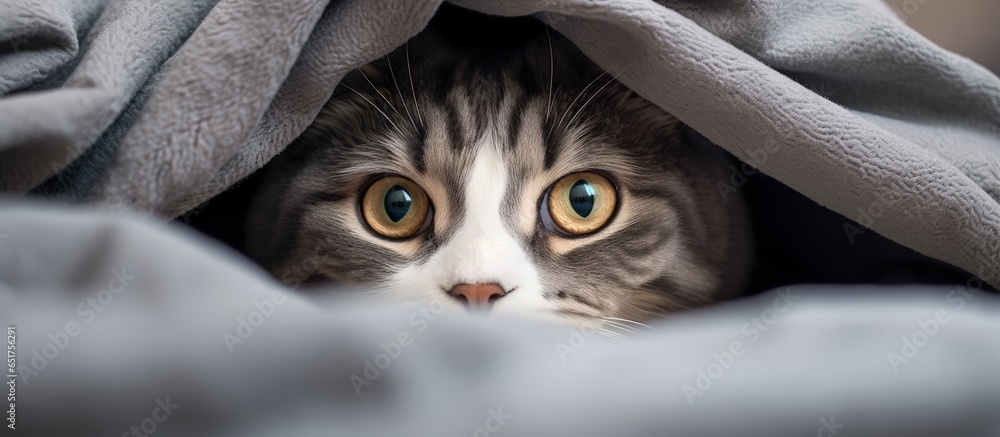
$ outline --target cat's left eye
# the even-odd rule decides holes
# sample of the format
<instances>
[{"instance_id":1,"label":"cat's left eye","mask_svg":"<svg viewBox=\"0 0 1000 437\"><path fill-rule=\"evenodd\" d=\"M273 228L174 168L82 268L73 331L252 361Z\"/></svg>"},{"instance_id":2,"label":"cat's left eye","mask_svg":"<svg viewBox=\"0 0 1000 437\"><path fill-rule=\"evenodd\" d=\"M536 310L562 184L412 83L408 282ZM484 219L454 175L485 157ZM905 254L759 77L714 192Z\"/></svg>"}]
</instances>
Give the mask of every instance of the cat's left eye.
<instances>
[{"instance_id":1,"label":"cat's left eye","mask_svg":"<svg viewBox=\"0 0 1000 437\"><path fill-rule=\"evenodd\" d=\"M583 235L597 231L609 221L615 211L617 203L617 195L615 187L606 177L594 172L576 172L563 177L554 184L543 199L540 213L543 223L551 230L571 235Z\"/></svg>"},{"instance_id":2,"label":"cat's left eye","mask_svg":"<svg viewBox=\"0 0 1000 437\"><path fill-rule=\"evenodd\" d=\"M424 230L429 226L433 212L427 195L417 184L405 178L398 176L388 176L375 181L365 192L361 207L363 217L366 222L376 233L389 238L399 239L410 237Z\"/></svg>"}]
</instances>

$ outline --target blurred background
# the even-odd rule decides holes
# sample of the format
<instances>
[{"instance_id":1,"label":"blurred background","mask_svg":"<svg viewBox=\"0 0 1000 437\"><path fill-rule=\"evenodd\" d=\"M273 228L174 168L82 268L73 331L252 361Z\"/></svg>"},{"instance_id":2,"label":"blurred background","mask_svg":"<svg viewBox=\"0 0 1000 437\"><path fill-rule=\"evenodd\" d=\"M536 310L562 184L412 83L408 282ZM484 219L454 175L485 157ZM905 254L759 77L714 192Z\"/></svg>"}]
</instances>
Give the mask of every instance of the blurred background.
<instances>
[{"instance_id":1,"label":"blurred background","mask_svg":"<svg viewBox=\"0 0 1000 437\"><path fill-rule=\"evenodd\" d=\"M1000 0L885 0L906 23L929 39L944 48L969 58L990 69L995 73L1000 74Z\"/></svg>"}]
</instances>

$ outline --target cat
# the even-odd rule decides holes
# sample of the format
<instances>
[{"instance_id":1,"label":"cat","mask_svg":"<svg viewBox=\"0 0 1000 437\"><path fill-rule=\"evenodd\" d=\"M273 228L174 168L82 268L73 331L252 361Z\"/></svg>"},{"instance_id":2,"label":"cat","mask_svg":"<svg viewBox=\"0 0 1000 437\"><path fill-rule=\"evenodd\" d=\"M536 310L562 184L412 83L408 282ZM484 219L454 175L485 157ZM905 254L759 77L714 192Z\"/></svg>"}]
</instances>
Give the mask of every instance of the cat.
<instances>
[{"instance_id":1,"label":"cat","mask_svg":"<svg viewBox=\"0 0 1000 437\"><path fill-rule=\"evenodd\" d=\"M265 168L248 216L246 252L283 282L304 281L362 285L379 294L408 299L431 299L451 307L530 315L583 325L615 320L642 321L708 304L738 292L748 269L751 238L743 204L735 195L724 201L715 184L728 178L728 156L663 110L626 88L553 30L539 25L539 31L498 44L466 44L432 26L392 53L345 76L310 128Z\"/></svg>"}]
</instances>

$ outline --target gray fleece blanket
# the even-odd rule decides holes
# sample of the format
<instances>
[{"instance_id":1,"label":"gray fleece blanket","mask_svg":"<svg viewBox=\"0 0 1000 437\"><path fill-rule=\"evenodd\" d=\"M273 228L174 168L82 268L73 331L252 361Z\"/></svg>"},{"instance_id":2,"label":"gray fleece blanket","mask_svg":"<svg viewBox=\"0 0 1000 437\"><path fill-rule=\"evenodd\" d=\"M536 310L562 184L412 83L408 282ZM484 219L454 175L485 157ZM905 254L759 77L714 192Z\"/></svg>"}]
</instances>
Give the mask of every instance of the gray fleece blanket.
<instances>
[{"instance_id":1,"label":"gray fleece blanket","mask_svg":"<svg viewBox=\"0 0 1000 437\"><path fill-rule=\"evenodd\" d=\"M694 436L698 435L821 436L995 436L1000 430L1000 316L1000 297L980 290L981 282L953 288L907 288L792 286L748 299L667 318L648 326L607 327L613 335L516 319L472 317L419 303L391 307L350 299L338 290L293 291L280 286L243 258L184 229L165 229L162 224L75 210L8 205L0 213L0 319L15 345L2 392L14 394L15 435L230 436L322 435L345 436Z\"/></svg>"},{"instance_id":2,"label":"gray fleece blanket","mask_svg":"<svg viewBox=\"0 0 1000 437\"><path fill-rule=\"evenodd\" d=\"M802 286L725 307L683 315L628 334L634 341L606 344L600 336L517 320L478 320L417 307L371 309L360 303L311 298L280 288L258 270L219 248L147 223L93 214L8 205L0 209L0 319L17 342L13 415L26 434L278 435L325 432L340 435L657 435L736 434L781 435L988 435L1000 432L996 298L975 291L982 281L1000 284L1000 79L980 67L922 39L877 0L650 1L646 0L459 0L459 5L495 15L534 15L565 35L618 79L741 159L862 226L845 222L845 238L872 231L970 272L967 289L912 289L906 294ZM265 164L308 125L344 73L385 54L421 30L440 4L433 0L308 1L208 0L0 0L0 188L169 219L190 210ZM741 188L743 168L718 184L721 196Z\"/></svg>"}]
</instances>

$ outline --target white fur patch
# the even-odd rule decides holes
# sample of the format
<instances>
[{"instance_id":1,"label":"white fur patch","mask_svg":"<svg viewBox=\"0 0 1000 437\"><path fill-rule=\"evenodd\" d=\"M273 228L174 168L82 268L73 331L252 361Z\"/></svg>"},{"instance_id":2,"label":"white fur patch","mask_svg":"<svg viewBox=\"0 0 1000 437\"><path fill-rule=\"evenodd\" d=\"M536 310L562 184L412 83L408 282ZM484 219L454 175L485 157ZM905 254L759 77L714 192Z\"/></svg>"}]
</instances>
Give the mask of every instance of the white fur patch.
<instances>
[{"instance_id":1,"label":"white fur patch","mask_svg":"<svg viewBox=\"0 0 1000 437\"><path fill-rule=\"evenodd\" d=\"M500 213L502 203L515 197L508 192L507 171L503 158L493 142L487 139L481 141L471 169L464 184L466 189L464 215L456 232L432 256L428 262L418 266L409 266L390 278L390 288L397 293L406 293L408 297L422 297L445 301L455 306L461 304L446 292L458 284L475 284L496 283L509 293L494 303L493 310L498 312L540 314L556 307L543 297L538 271L510 229L516 229L515 224L507 225L502 221Z\"/></svg>"}]
</instances>

